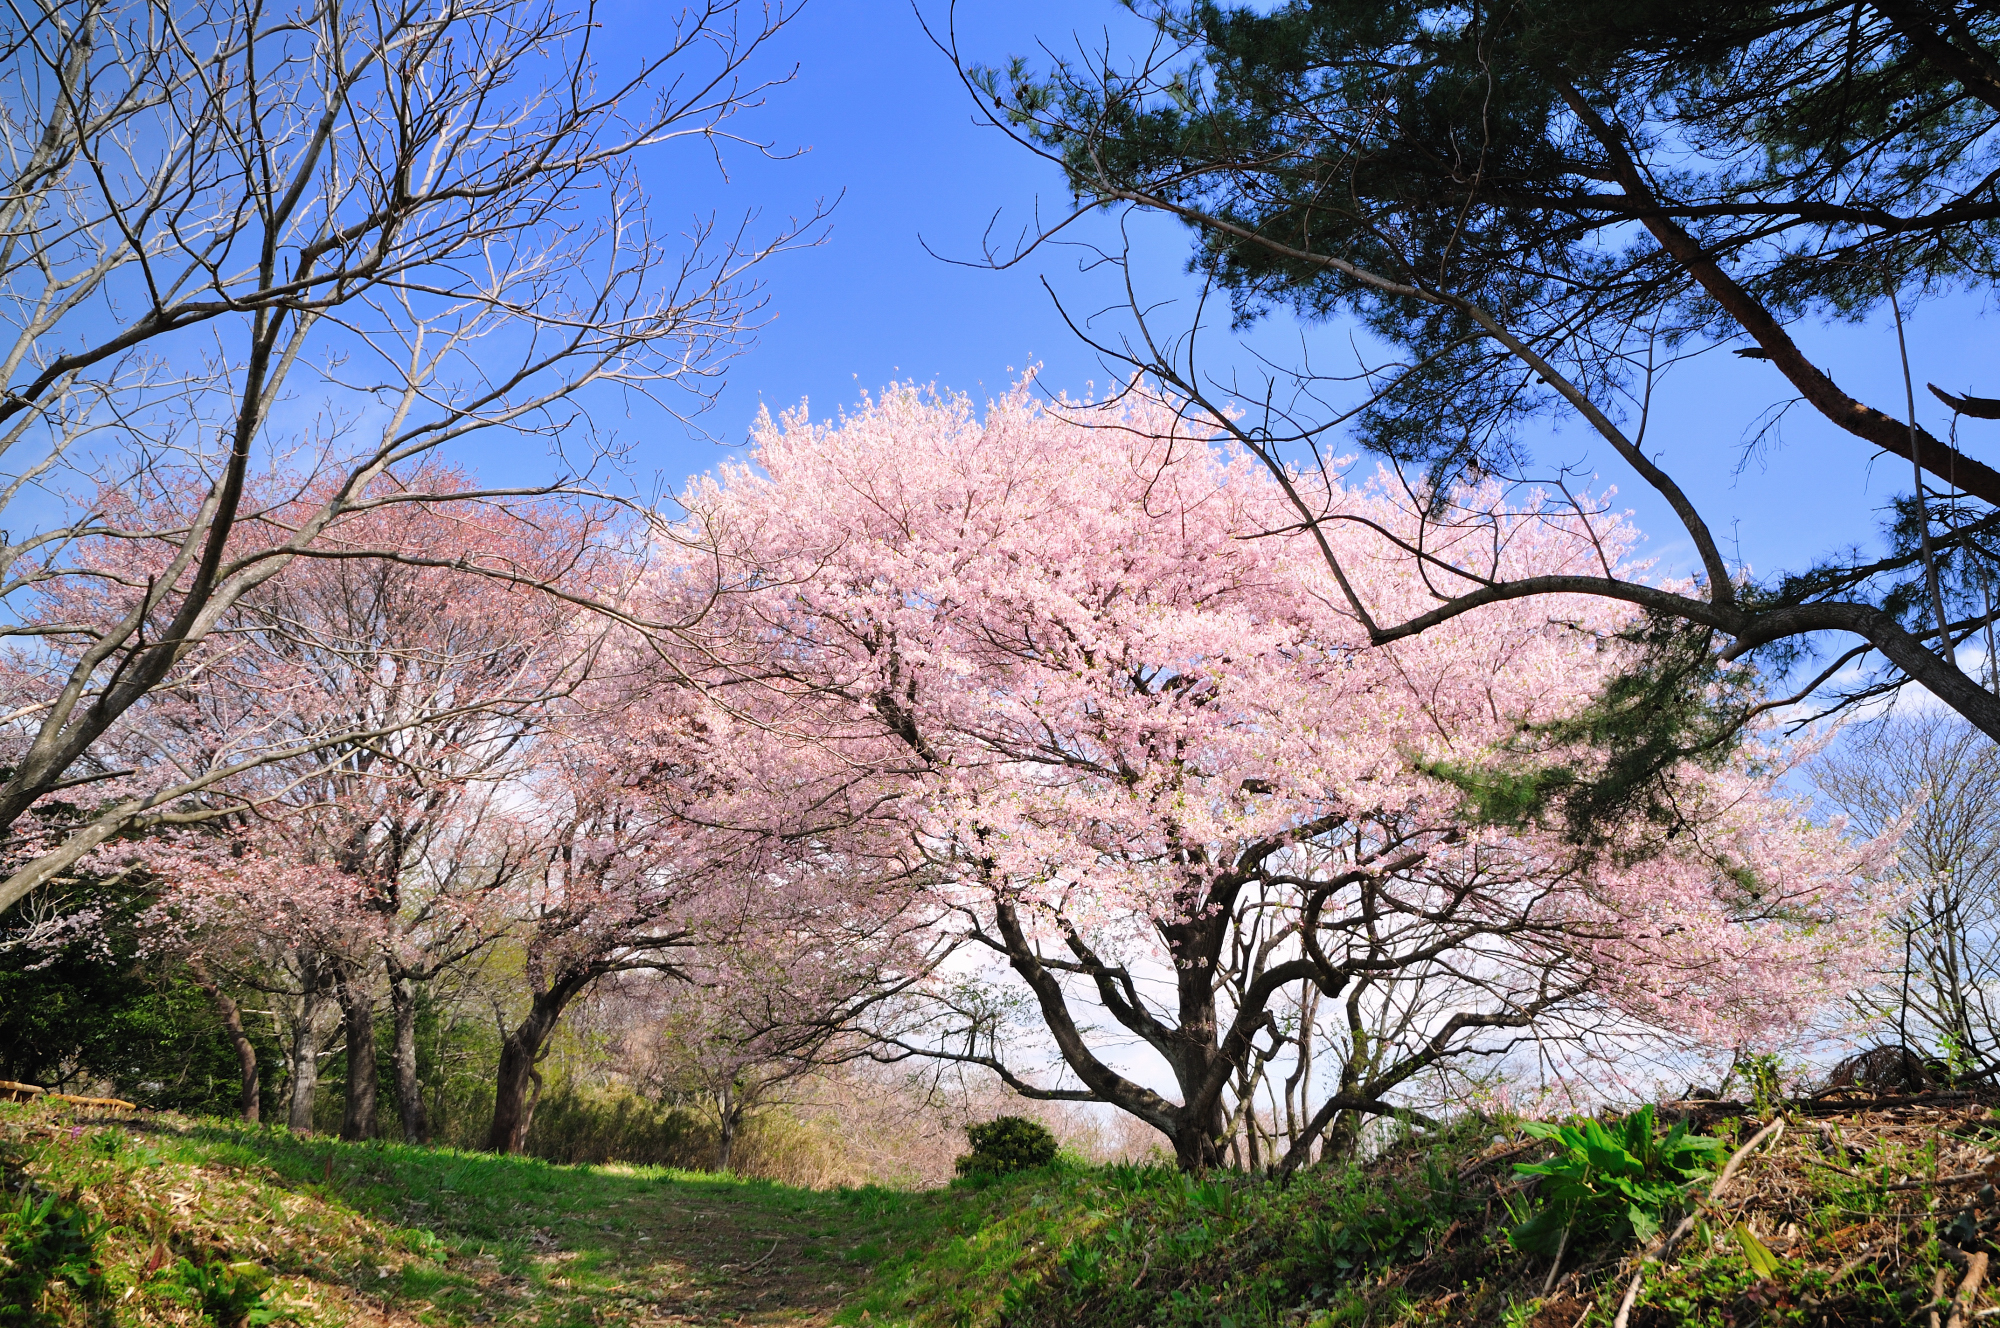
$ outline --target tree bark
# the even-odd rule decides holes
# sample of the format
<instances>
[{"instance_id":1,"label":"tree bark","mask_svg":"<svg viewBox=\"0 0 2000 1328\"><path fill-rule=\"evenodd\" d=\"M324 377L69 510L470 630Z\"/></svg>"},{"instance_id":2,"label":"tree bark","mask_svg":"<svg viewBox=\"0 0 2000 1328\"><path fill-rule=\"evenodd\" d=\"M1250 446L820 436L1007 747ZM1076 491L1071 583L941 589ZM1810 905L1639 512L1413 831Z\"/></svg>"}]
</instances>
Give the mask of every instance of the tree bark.
<instances>
[{"instance_id":1,"label":"tree bark","mask_svg":"<svg viewBox=\"0 0 2000 1328\"><path fill-rule=\"evenodd\" d=\"M197 960L190 963L190 970L196 982L215 1005L239 1059L241 1075L239 1110L242 1119L249 1123L257 1123L260 1118L261 1094L256 1050L245 1033L238 1006L209 974L205 966Z\"/></svg>"},{"instance_id":2,"label":"tree bark","mask_svg":"<svg viewBox=\"0 0 2000 1328\"><path fill-rule=\"evenodd\" d=\"M1199 1173L1225 1165L1229 1130L1219 1093L1210 1086L1224 1053L1220 1045L1215 991L1217 971L1231 913L1225 901L1192 921L1160 928L1175 966L1177 985L1177 1023L1169 1038L1169 1059L1183 1100L1171 1136L1181 1170Z\"/></svg>"},{"instance_id":3,"label":"tree bark","mask_svg":"<svg viewBox=\"0 0 2000 1328\"><path fill-rule=\"evenodd\" d=\"M324 1004L323 970L316 958L308 957L301 967L301 987L297 1017L292 1030L291 1044L288 1050L287 1123L294 1132L310 1133L314 1127L314 1109L319 1069L318 1016Z\"/></svg>"},{"instance_id":4,"label":"tree bark","mask_svg":"<svg viewBox=\"0 0 2000 1328\"><path fill-rule=\"evenodd\" d=\"M743 1105L731 1085L725 1084L719 1096L719 1128L717 1170L723 1174L731 1171L734 1144L743 1111Z\"/></svg>"},{"instance_id":5,"label":"tree bark","mask_svg":"<svg viewBox=\"0 0 2000 1328\"><path fill-rule=\"evenodd\" d=\"M343 1116L339 1137L346 1140L366 1140L376 1137L376 1108L378 1084L374 1028L374 999L365 984L359 965L342 964L337 978L336 989L343 1014L347 1063Z\"/></svg>"},{"instance_id":6,"label":"tree bark","mask_svg":"<svg viewBox=\"0 0 2000 1328\"><path fill-rule=\"evenodd\" d=\"M394 1089L404 1142L416 1144L429 1144L430 1130L419 1077L415 1033L418 987L415 979L390 966L390 993L393 1020L392 1063Z\"/></svg>"},{"instance_id":7,"label":"tree bark","mask_svg":"<svg viewBox=\"0 0 2000 1328\"><path fill-rule=\"evenodd\" d=\"M567 1005L598 974L593 971L563 973L545 990L534 994L527 1015L503 1040L496 1077L493 1115L485 1146L488 1151L505 1154L518 1152L524 1147L541 1084L536 1067L546 1042Z\"/></svg>"}]
</instances>

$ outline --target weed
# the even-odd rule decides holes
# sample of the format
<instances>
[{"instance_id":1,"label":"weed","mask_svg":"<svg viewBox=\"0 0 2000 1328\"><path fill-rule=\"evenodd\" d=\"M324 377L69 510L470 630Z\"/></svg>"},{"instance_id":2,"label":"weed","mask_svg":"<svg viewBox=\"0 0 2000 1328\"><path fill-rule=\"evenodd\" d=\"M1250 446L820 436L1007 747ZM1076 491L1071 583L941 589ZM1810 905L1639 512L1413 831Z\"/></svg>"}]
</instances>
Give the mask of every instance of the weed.
<instances>
[{"instance_id":1,"label":"weed","mask_svg":"<svg viewBox=\"0 0 2000 1328\"><path fill-rule=\"evenodd\" d=\"M1515 1173L1543 1177L1545 1200L1540 1212L1514 1227L1510 1236L1517 1249L1536 1253L1553 1253L1568 1234L1574 1239L1649 1239L1658 1231L1662 1215L1682 1201L1688 1185L1710 1174L1723 1145L1721 1140L1690 1134L1682 1121L1663 1138L1656 1138L1653 1107L1647 1106L1628 1115L1611 1131L1595 1120L1559 1125L1529 1122L1522 1127L1530 1135L1556 1142L1559 1151L1547 1162L1515 1164Z\"/></svg>"},{"instance_id":2,"label":"weed","mask_svg":"<svg viewBox=\"0 0 2000 1328\"><path fill-rule=\"evenodd\" d=\"M96 1250L102 1227L71 1198L63 1199L53 1194L39 1195L29 1188L15 1208L0 1211L0 1324L8 1328L43 1328L59 1321L43 1309L49 1288L55 1284L66 1285L87 1301L101 1299L107 1287Z\"/></svg>"},{"instance_id":3,"label":"weed","mask_svg":"<svg viewBox=\"0 0 2000 1328\"><path fill-rule=\"evenodd\" d=\"M258 1328L290 1315L266 1300L273 1281L269 1273L256 1262L215 1259L198 1264L183 1257L154 1273L147 1289L166 1301L197 1309L216 1328Z\"/></svg>"}]
</instances>

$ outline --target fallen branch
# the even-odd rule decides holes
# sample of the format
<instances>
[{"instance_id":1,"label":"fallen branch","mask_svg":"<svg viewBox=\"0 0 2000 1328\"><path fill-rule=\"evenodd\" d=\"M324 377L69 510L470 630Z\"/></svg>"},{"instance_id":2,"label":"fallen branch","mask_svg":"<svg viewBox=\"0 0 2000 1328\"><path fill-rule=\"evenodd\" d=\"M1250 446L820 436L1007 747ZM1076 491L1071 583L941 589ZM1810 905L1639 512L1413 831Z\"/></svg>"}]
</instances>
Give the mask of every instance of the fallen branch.
<instances>
[{"instance_id":1,"label":"fallen branch","mask_svg":"<svg viewBox=\"0 0 2000 1328\"><path fill-rule=\"evenodd\" d=\"M765 1255L740 1269L739 1272L747 1272L759 1266L769 1259L775 1252L782 1240L782 1236L773 1241L772 1245Z\"/></svg>"},{"instance_id":2,"label":"fallen branch","mask_svg":"<svg viewBox=\"0 0 2000 1328\"><path fill-rule=\"evenodd\" d=\"M1832 1098L1792 1103L1790 1109L1808 1115L1836 1115L1966 1100L1979 1095L1976 1090L1942 1090L1933 1092L1910 1095L1843 1100Z\"/></svg>"},{"instance_id":3,"label":"fallen branch","mask_svg":"<svg viewBox=\"0 0 2000 1328\"><path fill-rule=\"evenodd\" d=\"M1628 1284L1613 1323L1613 1328L1627 1328L1629 1317L1642 1283L1646 1265L1668 1259L1693 1228L1700 1206L1698 1205L1685 1216L1666 1240L1651 1253L1645 1256ZM1766 1141L1781 1136L1786 1122L1780 1117L1764 1127L1732 1155L1708 1193L1705 1203L1713 1203L1750 1153Z\"/></svg>"},{"instance_id":4,"label":"fallen branch","mask_svg":"<svg viewBox=\"0 0 2000 1328\"><path fill-rule=\"evenodd\" d=\"M1909 1190L1920 1189L1932 1186L1948 1186L1992 1179L1992 1174L1985 1170L1975 1172L1963 1173L1931 1179L1918 1178L1887 1184L1881 1187L1886 1190Z\"/></svg>"},{"instance_id":5,"label":"fallen branch","mask_svg":"<svg viewBox=\"0 0 2000 1328\"><path fill-rule=\"evenodd\" d=\"M1972 1308L1988 1265L1988 1255L1982 1251L1971 1256L1967 1272L1954 1298L1947 1328L1964 1328L1972 1313Z\"/></svg>"},{"instance_id":6,"label":"fallen branch","mask_svg":"<svg viewBox=\"0 0 2000 1328\"><path fill-rule=\"evenodd\" d=\"M1840 1098L1829 1095L1850 1090L1829 1088L1814 1096L1789 1102L1786 1108L1797 1114L1813 1116L1833 1116L1914 1106L1962 1101L1991 1095L1991 1088L1978 1089L1938 1090L1923 1093L1859 1098ZM1659 1104L1662 1112L1674 1111L1682 1117L1702 1114L1738 1118L1754 1111L1754 1103L1733 1100L1694 1098Z\"/></svg>"},{"instance_id":7,"label":"fallen branch","mask_svg":"<svg viewBox=\"0 0 2000 1328\"><path fill-rule=\"evenodd\" d=\"M64 1102L79 1106L130 1111L137 1110L136 1104L120 1099L91 1097L57 1093L49 1093L39 1100Z\"/></svg>"},{"instance_id":8,"label":"fallen branch","mask_svg":"<svg viewBox=\"0 0 2000 1328\"><path fill-rule=\"evenodd\" d=\"M1483 1155L1466 1164L1457 1174L1459 1180L1463 1181L1490 1165L1518 1156L1532 1149L1542 1142L1538 1139L1528 1138Z\"/></svg>"},{"instance_id":9,"label":"fallen branch","mask_svg":"<svg viewBox=\"0 0 2000 1328\"><path fill-rule=\"evenodd\" d=\"M1881 1184L1879 1188L1892 1191L1912 1190L1935 1186L1949 1186L1993 1179L1993 1174L1988 1169L1933 1178L1915 1178ZM1835 1172L1865 1181L1867 1177L1855 1170L1820 1160L1807 1158L1804 1165Z\"/></svg>"},{"instance_id":10,"label":"fallen branch","mask_svg":"<svg viewBox=\"0 0 2000 1328\"><path fill-rule=\"evenodd\" d=\"M0 1080L0 1101L16 1101L23 1102L46 1101L66 1102L74 1105L109 1109L136 1110L136 1104L121 1099L92 1097L54 1092L36 1085L13 1081Z\"/></svg>"}]
</instances>

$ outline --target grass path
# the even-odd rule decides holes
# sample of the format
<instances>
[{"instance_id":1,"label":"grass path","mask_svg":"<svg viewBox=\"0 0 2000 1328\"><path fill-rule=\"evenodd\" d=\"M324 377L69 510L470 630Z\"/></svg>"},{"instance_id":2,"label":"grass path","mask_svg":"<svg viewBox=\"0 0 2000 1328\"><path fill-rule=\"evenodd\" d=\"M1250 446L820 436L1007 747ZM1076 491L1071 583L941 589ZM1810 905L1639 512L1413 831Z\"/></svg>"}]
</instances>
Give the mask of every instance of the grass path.
<instances>
[{"instance_id":1,"label":"grass path","mask_svg":"<svg viewBox=\"0 0 2000 1328\"><path fill-rule=\"evenodd\" d=\"M45 1191L68 1192L108 1224L101 1248L114 1293L114 1323L200 1324L200 1310L178 1311L158 1271L162 1262L249 1258L276 1276L267 1300L303 1325L361 1325L811 1325L831 1323L885 1262L895 1262L961 1217L967 1195L866 1190L823 1192L654 1168L552 1166L538 1161L382 1144L348 1144L177 1116L105 1117L50 1107L0 1106L0 1148Z\"/></svg>"}]
</instances>

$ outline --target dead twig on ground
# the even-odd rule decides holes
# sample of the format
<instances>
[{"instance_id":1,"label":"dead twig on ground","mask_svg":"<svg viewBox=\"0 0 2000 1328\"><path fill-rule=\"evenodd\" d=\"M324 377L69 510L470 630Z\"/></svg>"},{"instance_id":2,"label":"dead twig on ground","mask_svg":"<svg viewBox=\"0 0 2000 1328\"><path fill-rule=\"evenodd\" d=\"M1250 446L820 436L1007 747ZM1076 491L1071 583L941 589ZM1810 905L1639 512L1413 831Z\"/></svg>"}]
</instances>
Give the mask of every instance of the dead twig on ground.
<instances>
[{"instance_id":1,"label":"dead twig on ground","mask_svg":"<svg viewBox=\"0 0 2000 1328\"><path fill-rule=\"evenodd\" d=\"M1989 1256L1982 1251L1971 1256L1966 1274L1954 1297L1947 1328L1963 1328L1972 1316L1972 1308L1987 1269Z\"/></svg>"}]
</instances>

